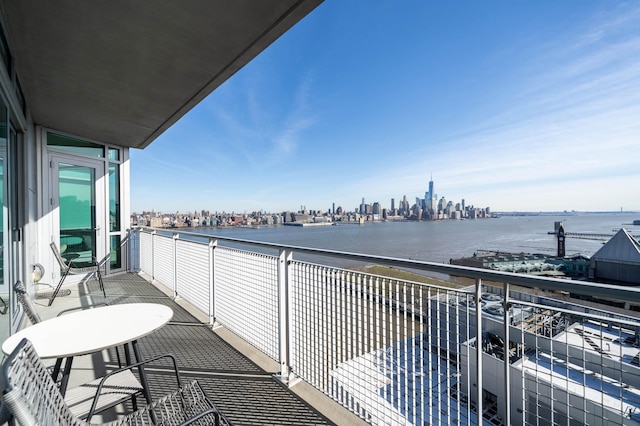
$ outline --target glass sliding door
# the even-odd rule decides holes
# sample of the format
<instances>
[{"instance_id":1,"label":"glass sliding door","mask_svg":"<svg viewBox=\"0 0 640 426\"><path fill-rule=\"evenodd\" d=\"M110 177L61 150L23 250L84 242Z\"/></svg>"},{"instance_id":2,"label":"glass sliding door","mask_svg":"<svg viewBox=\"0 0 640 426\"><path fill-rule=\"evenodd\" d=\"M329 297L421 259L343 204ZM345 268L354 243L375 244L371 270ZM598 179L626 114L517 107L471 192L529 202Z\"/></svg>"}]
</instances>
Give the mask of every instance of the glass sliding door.
<instances>
[{"instance_id":1,"label":"glass sliding door","mask_svg":"<svg viewBox=\"0 0 640 426\"><path fill-rule=\"evenodd\" d=\"M97 227L96 218L95 169L90 167L78 166L70 164L59 163L58 167L60 231L59 248L63 257L73 257L76 266L88 266L97 255L96 236Z\"/></svg>"},{"instance_id":2,"label":"glass sliding door","mask_svg":"<svg viewBox=\"0 0 640 426\"><path fill-rule=\"evenodd\" d=\"M73 259L75 265L79 267L90 265L93 258L101 260L104 255L105 239L102 229L104 215L101 213L104 205L100 183L104 166L99 162L85 161L54 156L52 161L54 194L53 200L57 200L58 247L62 256L67 259Z\"/></svg>"}]
</instances>

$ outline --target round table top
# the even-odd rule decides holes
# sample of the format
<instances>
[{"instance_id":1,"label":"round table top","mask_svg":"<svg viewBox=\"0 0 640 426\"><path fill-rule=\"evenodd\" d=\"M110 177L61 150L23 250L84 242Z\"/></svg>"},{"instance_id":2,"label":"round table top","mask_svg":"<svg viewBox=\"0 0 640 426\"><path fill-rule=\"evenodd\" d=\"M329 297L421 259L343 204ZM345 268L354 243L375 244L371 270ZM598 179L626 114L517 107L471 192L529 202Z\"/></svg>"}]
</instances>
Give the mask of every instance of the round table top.
<instances>
[{"instance_id":1,"label":"round table top","mask_svg":"<svg viewBox=\"0 0 640 426\"><path fill-rule=\"evenodd\" d=\"M172 309L164 305L148 303L134 303L105 306L78 311L43 321L20 331L8 338L2 345L2 352L9 355L24 337L29 339L40 357L44 359L51 358L61 358L88 354L130 342L149 334L165 325L173 316Z\"/></svg>"}]
</instances>

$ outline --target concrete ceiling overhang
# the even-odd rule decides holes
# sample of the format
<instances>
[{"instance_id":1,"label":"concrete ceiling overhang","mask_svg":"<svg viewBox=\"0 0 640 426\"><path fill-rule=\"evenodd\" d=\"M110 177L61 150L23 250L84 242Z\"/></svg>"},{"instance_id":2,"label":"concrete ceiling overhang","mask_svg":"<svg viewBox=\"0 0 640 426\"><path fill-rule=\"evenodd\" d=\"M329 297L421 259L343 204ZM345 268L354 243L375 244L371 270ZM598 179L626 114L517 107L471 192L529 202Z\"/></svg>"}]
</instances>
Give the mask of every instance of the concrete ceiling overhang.
<instances>
[{"instance_id":1,"label":"concrete ceiling overhang","mask_svg":"<svg viewBox=\"0 0 640 426\"><path fill-rule=\"evenodd\" d=\"M129 147L144 148L197 104L316 7L322 0L163 0L141 1L108 0L85 1L59 0L1 0L0 5L19 79L34 123L85 138Z\"/></svg>"}]
</instances>

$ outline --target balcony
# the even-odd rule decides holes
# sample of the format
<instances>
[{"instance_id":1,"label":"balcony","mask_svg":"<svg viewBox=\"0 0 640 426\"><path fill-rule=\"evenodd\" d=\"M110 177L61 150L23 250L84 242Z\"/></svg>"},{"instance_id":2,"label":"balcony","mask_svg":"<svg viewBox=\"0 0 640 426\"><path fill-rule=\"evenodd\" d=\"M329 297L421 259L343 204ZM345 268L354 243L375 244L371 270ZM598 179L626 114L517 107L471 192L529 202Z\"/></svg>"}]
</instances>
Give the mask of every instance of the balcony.
<instances>
[{"instance_id":1,"label":"balcony","mask_svg":"<svg viewBox=\"0 0 640 426\"><path fill-rule=\"evenodd\" d=\"M146 356L169 351L176 354L186 377L200 379L209 394L234 424L320 424L365 422L371 424L478 424L479 411L485 424L640 424L640 322L637 312L609 307L598 301L640 302L640 290L633 288L546 278L424 262L288 246L144 228L131 234L127 246L131 273L111 277L105 281L110 303L154 302L169 304L175 311L173 322L140 342ZM352 265L372 263L434 274L446 280L427 283L400 280L353 270ZM108 369L115 355L103 353L91 368ZM590 299L586 303L568 295ZM64 308L62 298L53 305Z\"/></svg>"}]
</instances>

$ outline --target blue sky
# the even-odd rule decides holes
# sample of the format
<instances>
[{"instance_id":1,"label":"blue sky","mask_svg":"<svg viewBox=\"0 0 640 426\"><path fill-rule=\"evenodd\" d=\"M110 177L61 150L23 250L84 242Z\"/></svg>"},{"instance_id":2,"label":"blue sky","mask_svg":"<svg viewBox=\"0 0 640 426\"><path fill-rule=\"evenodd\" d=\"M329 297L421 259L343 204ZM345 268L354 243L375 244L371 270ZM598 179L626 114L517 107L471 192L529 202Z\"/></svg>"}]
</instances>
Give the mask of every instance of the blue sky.
<instances>
[{"instance_id":1,"label":"blue sky","mask_svg":"<svg viewBox=\"0 0 640 426\"><path fill-rule=\"evenodd\" d=\"M391 199L423 197L432 174L437 196L499 211L614 210L640 210L640 2L577 0L442 2L415 0L391 1L327 0L175 124L144 150L131 150L132 211L152 210L167 212L201 210L247 212L259 210L276 212L301 208L328 210L333 204L352 211L362 200L389 208Z\"/></svg>"}]
</instances>

